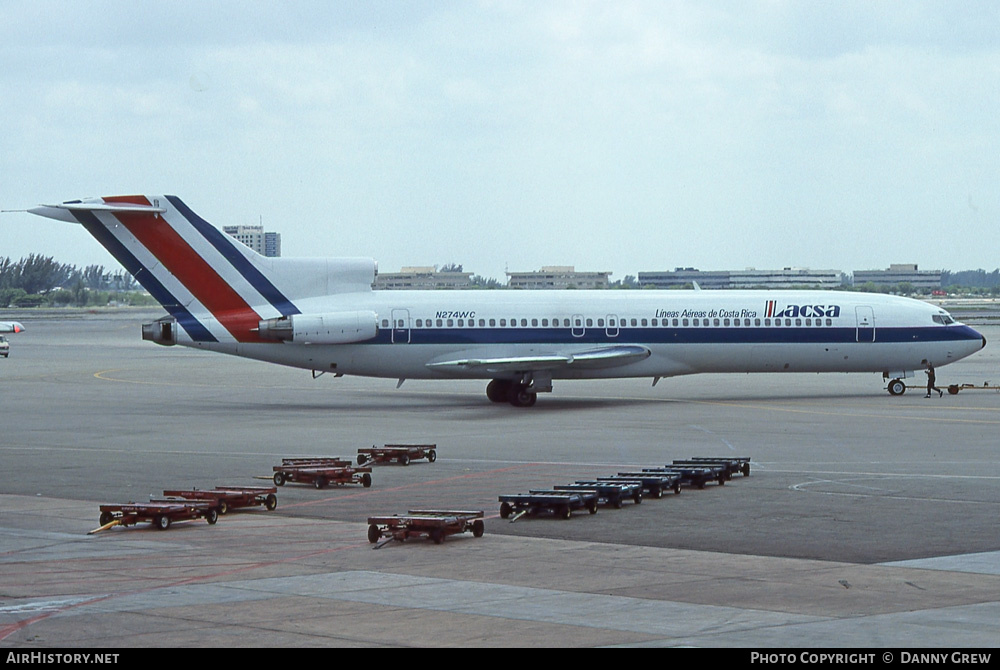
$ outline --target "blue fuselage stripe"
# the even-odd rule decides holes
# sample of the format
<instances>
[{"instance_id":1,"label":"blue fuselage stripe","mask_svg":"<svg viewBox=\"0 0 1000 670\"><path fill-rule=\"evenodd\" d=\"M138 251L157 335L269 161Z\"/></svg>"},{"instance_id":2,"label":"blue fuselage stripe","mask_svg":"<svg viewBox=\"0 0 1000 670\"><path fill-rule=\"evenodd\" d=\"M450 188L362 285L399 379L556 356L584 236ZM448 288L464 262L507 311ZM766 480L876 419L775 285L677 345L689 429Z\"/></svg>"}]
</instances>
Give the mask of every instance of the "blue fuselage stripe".
<instances>
[{"instance_id":1,"label":"blue fuselage stripe","mask_svg":"<svg viewBox=\"0 0 1000 670\"><path fill-rule=\"evenodd\" d=\"M381 329L376 337L368 342L374 344L385 344L405 342L412 344L457 345L526 344L549 345L584 344L593 345L628 344L652 345L659 344L823 344L836 345L859 343L859 329L855 327L778 327L766 328L750 327L728 328L618 328L616 336L609 335L604 329L587 329L581 337L573 336L571 328L469 328L415 328L404 330ZM875 334L874 343L917 343L959 341L979 341L982 336L968 326L877 328ZM871 329L861 329L861 343L871 344Z\"/></svg>"},{"instance_id":2,"label":"blue fuselage stripe","mask_svg":"<svg viewBox=\"0 0 1000 670\"><path fill-rule=\"evenodd\" d=\"M185 203L175 196L167 195L167 199L192 225L244 278L256 290L283 316L298 315L301 311L241 253L233 245L232 241L217 229L193 212Z\"/></svg>"}]
</instances>

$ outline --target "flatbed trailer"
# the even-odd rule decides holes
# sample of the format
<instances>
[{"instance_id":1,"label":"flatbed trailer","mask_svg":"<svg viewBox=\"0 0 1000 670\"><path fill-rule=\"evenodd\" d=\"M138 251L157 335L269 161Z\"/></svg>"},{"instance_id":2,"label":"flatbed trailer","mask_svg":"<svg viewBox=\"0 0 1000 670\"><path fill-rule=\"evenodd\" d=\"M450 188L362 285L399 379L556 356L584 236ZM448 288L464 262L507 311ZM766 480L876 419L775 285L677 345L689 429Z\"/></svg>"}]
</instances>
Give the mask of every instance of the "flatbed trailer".
<instances>
[{"instance_id":1,"label":"flatbed trailer","mask_svg":"<svg viewBox=\"0 0 1000 670\"><path fill-rule=\"evenodd\" d=\"M218 486L211 490L185 489L163 490L163 496L192 500L203 500L215 503L219 514L225 514L231 509L242 508L263 505L269 512L277 507L276 487L222 486Z\"/></svg>"},{"instance_id":2,"label":"flatbed trailer","mask_svg":"<svg viewBox=\"0 0 1000 670\"><path fill-rule=\"evenodd\" d=\"M678 495L681 490L681 477L679 473L643 472L619 472L617 476L598 477L598 481L615 481L619 482L626 481L638 482L644 491L654 498L660 498L666 491L671 490Z\"/></svg>"},{"instance_id":3,"label":"flatbed trailer","mask_svg":"<svg viewBox=\"0 0 1000 670\"><path fill-rule=\"evenodd\" d=\"M100 527L91 533L116 525L127 526L148 522L158 529L166 531L174 522L203 518L210 524L214 525L218 518L218 511L213 503L206 501L195 501L174 500L144 503L106 504L100 505Z\"/></svg>"},{"instance_id":4,"label":"flatbed trailer","mask_svg":"<svg viewBox=\"0 0 1000 670\"><path fill-rule=\"evenodd\" d=\"M708 482L714 481L721 485L725 485L726 477L722 468L718 466L715 467L709 466L700 467L668 465L660 468L644 468L643 471L652 473L669 474L673 473L679 475L681 483L697 487L702 490Z\"/></svg>"},{"instance_id":5,"label":"flatbed trailer","mask_svg":"<svg viewBox=\"0 0 1000 670\"><path fill-rule=\"evenodd\" d=\"M325 457L304 457L282 458L282 465L287 466L295 466L302 467L315 466L338 467L348 467L353 465L352 461L343 459L339 457Z\"/></svg>"},{"instance_id":6,"label":"flatbed trailer","mask_svg":"<svg viewBox=\"0 0 1000 670\"><path fill-rule=\"evenodd\" d=\"M367 488L372 486L371 467L310 465L282 465L273 467L274 473L272 479L276 486L281 486L288 482L312 484L319 490L330 484L342 485L349 484L360 484Z\"/></svg>"},{"instance_id":7,"label":"flatbed trailer","mask_svg":"<svg viewBox=\"0 0 1000 670\"><path fill-rule=\"evenodd\" d=\"M974 384L965 383L959 384L952 384L947 387L948 394L955 395L961 391L970 390L982 390L1000 392L1000 385L992 385L988 382L985 382L981 387Z\"/></svg>"},{"instance_id":8,"label":"flatbed trailer","mask_svg":"<svg viewBox=\"0 0 1000 670\"><path fill-rule=\"evenodd\" d=\"M592 490L576 492L549 490L533 490L526 494L512 494L499 496L501 518L505 519L510 518L512 523L526 514L535 514L546 511L565 519L571 518L573 510L586 509L592 514L597 513L598 503L598 493Z\"/></svg>"},{"instance_id":9,"label":"flatbed trailer","mask_svg":"<svg viewBox=\"0 0 1000 670\"><path fill-rule=\"evenodd\" d=\"M408 465L411 460L426 458L428 462L432 463L436 461L436 444L387 444L381 447L358 448L357 464L362 465L369 461L378 464L397 462L402 465Z\"/></svg>"},{"instance_id":10,"label":"flatbed trailer","mask_svg":"<svg viewBox=\"0 0 1000 670\"><path fill-rule=\"evenodd\" d=\"M730 474L730 477L737 472L746 477L750 476L751 464L751 457L721 457L717 458L705 457L693 457L682 462L689 462L695 465L704 464L719 464L727 466Z\"/></svg>"},{"instance_id":11,"label":"flatbed trailer","mask_svg":"<svg viewBox=\"0 0 1000 670\"><path fill-rule=\"evenodd\" d=\"M640 483L636 482L579 481L578 481L570 485L557 485L552 488L557 491L583 491L592 490L597 492L599 501L618 509L622 507L624 499L630 499L636 504L640 504L642 500L642 487Z\"/></svg>"},{"instance_id":12,"label":"flatbed trailer","mask_svg":"<svg viewBox=\"0 0 1000 670\"><path fill-rule=\"evenodd\" d=\"M463 510L409 510L407 515L377 516L368 518L368 541L373 544L383 537L402 542L411 537L427 536L437 544L442 543L447 536L471 531L474 537L479 538L484 534L484 512Z\"/></svg>"}]
</instances>

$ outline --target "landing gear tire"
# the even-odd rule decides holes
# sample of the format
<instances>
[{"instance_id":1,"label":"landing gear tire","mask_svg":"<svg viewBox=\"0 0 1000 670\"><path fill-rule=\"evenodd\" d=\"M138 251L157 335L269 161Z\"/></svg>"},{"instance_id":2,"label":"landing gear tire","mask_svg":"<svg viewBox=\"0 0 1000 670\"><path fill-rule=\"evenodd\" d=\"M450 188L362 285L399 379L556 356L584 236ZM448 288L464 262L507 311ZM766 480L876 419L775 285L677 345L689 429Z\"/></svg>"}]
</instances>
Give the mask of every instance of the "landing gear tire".
<instances>
[{"instance_id":1,"label":"landing gear tire","mask_svg":"<svg viewBox=\"0 0 1000 670\"><path fill-rule=\"evenodd\" d=\"M894 379L888 383L887 389L890 395L897 396L901 395L905 392L906 388L906 384L899 379Z\"/></svg>"},{"instance_id":2,"label":"landing gear tire","mask_svg":"<svg viewBox=\"0 0 1000 670\"><path fill-rule=\"evenodd\" d=\"M528 391L528 386L521 384L511 385L508 395L508 400L510 404L516 407L530 407L534 405L537 399L537 395Z\"/></svg>"},{"instance_id":3,"label":"landing gear tire","mask_svg":"<svg viewBox=\"0 0 1000 670\"><path fill-rule=\"evenodd\" d=\"M498 403L507 402L511 383L507 380L494 379L488 385L486 391L487 397L493 402Z\"/></svg>"}]
</instances>

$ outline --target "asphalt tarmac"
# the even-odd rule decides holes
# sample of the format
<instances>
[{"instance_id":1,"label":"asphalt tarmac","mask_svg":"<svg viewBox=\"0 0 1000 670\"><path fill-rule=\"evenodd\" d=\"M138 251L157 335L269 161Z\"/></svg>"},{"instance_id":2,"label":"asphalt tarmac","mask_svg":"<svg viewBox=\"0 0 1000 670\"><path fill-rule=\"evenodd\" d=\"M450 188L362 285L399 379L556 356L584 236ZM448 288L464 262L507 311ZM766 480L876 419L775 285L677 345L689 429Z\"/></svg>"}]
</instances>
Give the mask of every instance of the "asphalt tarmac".
<instances>
[{"instance_id":1,"label":"asphalt tarmac","mask_svg":"<svg viewBox=\"0 0 1000 670\"><path fill-rule=\"evenodd\" d=\"M31 649L56 647L539 646L865 647L992 647L1000 637L1000 440L1000 392L980 389L924 398L921 375L901 397L889 397L879 375L709 375L669 379L560 382L529 409L489 403L481 382L433 382L338 378L139 340L139 325L157 313L127 311L17 314L28 331L11 337L10 359L0 360L0 647ZM211 526L202 520L177 523L164 532L144 524L87 535L98 526L99 504L147 500L166 489L268 484L273 465L288 456L356 456L359 448L390 443L436 443L438 460L373 466L373 487L280 486L277 510L235 510ZM510 521L499 518L498 497L695 456L750 457L752 474L728 482L561 519L541 515ZM431 508L485 511L485 536L452 535L439 545L421 538L387 543L374 550L366 536L368 517ZM974 325L992 344L974 356L938 370L938 384L1000 384L1000 325Z\"/></svg>"}]
</instances>

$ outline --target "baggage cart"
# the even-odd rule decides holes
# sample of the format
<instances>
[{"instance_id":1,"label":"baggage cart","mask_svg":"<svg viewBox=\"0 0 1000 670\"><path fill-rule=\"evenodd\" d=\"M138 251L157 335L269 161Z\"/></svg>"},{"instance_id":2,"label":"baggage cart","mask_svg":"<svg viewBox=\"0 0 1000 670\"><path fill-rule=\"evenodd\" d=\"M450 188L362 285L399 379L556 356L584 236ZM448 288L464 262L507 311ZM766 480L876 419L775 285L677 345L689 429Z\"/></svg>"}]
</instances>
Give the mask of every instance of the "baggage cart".
<instances>
[{"instance_id":1,"label":"baggage cart","mask_svg":"<svg viewBox=\"0 0 1000 670\"><path fill-rule=\"evenodd\" d=\"M426 458L428 462L432 463L436 461L436 444L416 444L412 445L398 444L387 444L381 447L359 448L357 459L358 465L363 465L368 462L379 464L394 462L407 466L411 460Z\"/></svg>"},{"instance_id":2,"label":"baggage cart","mask_svg":"<svg viewBox=\"0 0 1000 670\"><path fill-rule=\"evenodd\" d=\"M366 488L372 486L371 467L365 467L311 465L282 465L273 467L274 473L272 479L276 486L281 486L288 482L312 484L318 489L323 489L329 484L343 485L348 484L360 484Z\"/></svg>"},{"instance_id":3,"label":"baggage cart","mask_svg":"<svg viewBox=\"0 0 1000 670\"><path fill-rule=\"evenodd\" d=\"M99 519L101 527L90 532L94 533L116 525L128 526L144 522L150 523L159 530L166 530L176 521L190 520L203 518L213 526L218 520L218 511L213 503L206 501L169 501L145 503L105 504L100 506L100 515Z\"/></svg>"},{"instance_id":4,"label":"baggage cart","mask_svg":"<svg viewBox=\"0 0 1000 670\"><path fill-rule=\"evenodd\" d=\"M511 518L511 523L527 514L537 514L545 511L550 512L556 516L565 519L571 518L573 510L586 509L592 514L597 513L598 499L598 493L592 490L577 492L549 490L533 490L526 494L512 494L499 496L501 518L506 519Z\"/></svg>"},{"instance_id":5,"label":"baggage cart","mask_svg":"<svg viewBox=\"0 0 1000 670\"><path fill-rule=\"evenodd\" d=\"M267 510L271 511L277 508L276 487L222 486L218 486L211 490L183 489L164 490L163 495L167 497L194 500L202 500L215 502L219 514L226 514L229 510L254 506L263 505Z\"/></svg>"},{"instance_id":6,"label":"baggage cart","mask_svg":"<svg viewBox=\"0 0 1000 670\"><path fill-rule=\"evenodd\" d=\"M471 531L474 537L480 538L484 533L484 511L448 510L409 510L407 515L379 516L368 517L368 541L374 545L383 537L402 542L411 537L427 536L437 544L443 543L446 536Z\"/></svg>"},{"instance_id":7,"label":"baggage cart","mask_svg":"<svg viewBox=\"0 0 1000 670\"><path fill-rule=\"evenodd\" d=\"M599 501L618 509L622 507L624 499L631 499L636 504L640 504L642 500L642 487L640 483L636 482L578 481L574 484L553 486L554 490L561 491L581 491L592 490L597 492Z\"/></svg>"}]
</instances>

